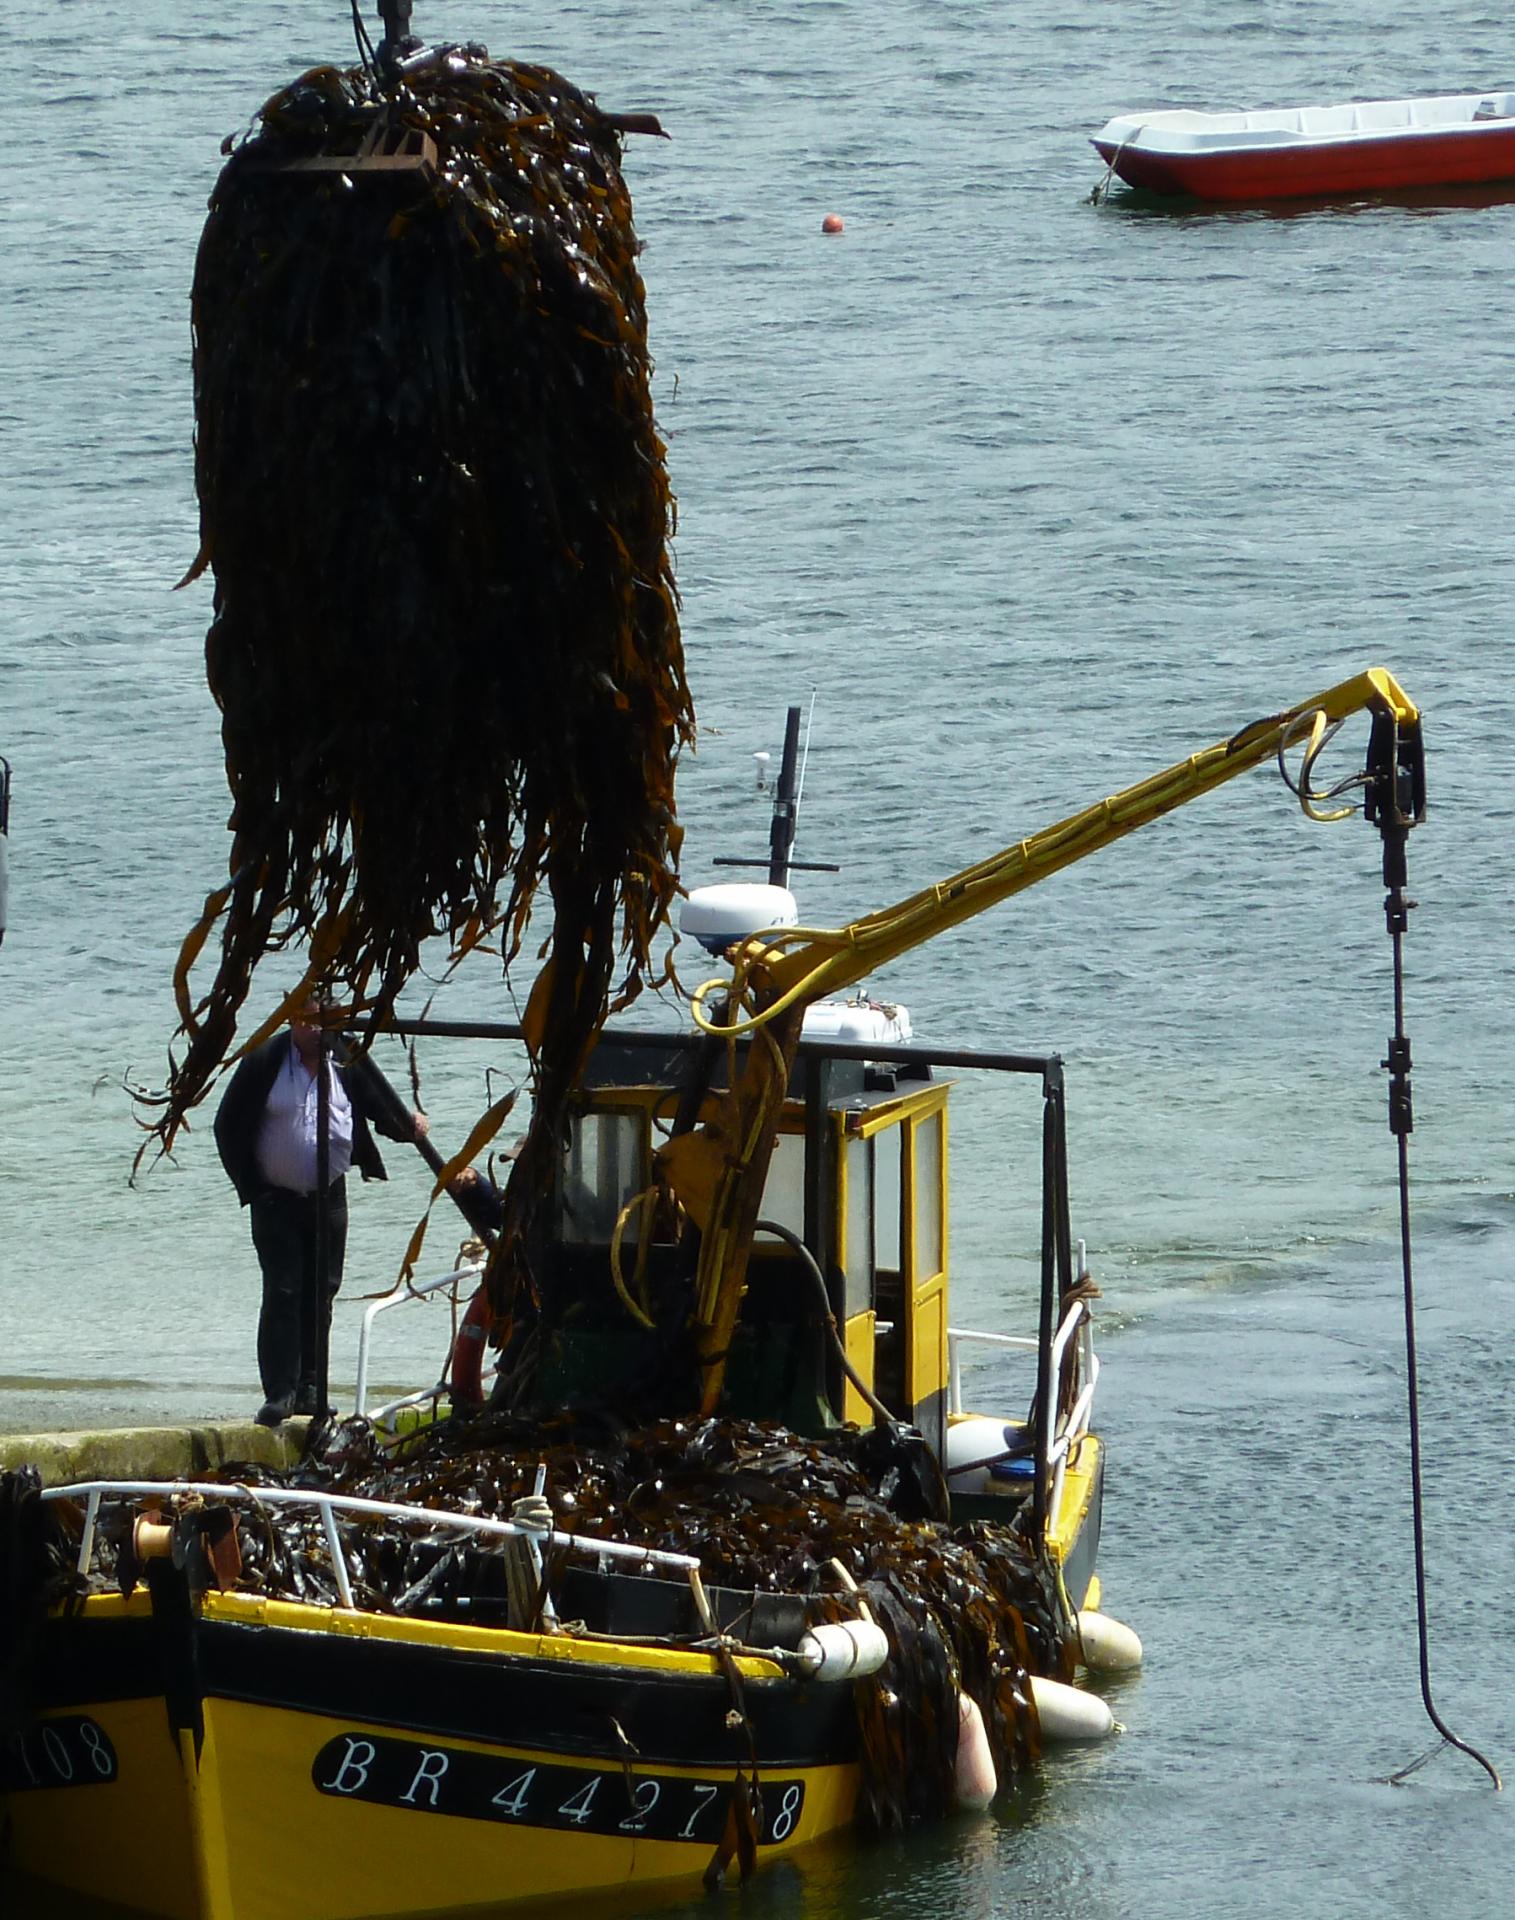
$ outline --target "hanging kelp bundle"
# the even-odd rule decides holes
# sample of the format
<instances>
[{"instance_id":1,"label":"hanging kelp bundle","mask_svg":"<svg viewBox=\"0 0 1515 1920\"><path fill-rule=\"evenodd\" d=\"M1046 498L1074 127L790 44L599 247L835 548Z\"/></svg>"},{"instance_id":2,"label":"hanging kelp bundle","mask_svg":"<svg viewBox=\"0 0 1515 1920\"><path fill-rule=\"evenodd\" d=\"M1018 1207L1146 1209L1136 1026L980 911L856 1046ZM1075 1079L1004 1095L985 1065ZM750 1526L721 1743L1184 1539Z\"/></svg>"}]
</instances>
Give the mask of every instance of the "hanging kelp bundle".
<instances>
[{"instance_id":1,"label":"hanging kelp bundle","mask_svg":"<svg viewBox=\"0 0 1515 1920\"><path fill-rule=\"evenodd\" d=\"M230 1052L254 965L268 950L308 945L309 977L382 1017L438 933L458 954L497 936L508 959L520 948L538 882L552 889L551 961L535 1008L539 1122L554 1134L556 1106L613 994L636 993L675 890L674 757L693 730L668 549L674 511L651 405L643 289L620 150L620 123L554 73L461 48L425 53L394 71L316 69L269 101L216 182L192 291L201 556L216 580L207 677L220 707L232 810L231 875L186 941L175 981L184 1039L154 1131L165 1149ZM210 941L218 960L208 988L191 984L191 968Z\"/></svg>"}]
</instances>

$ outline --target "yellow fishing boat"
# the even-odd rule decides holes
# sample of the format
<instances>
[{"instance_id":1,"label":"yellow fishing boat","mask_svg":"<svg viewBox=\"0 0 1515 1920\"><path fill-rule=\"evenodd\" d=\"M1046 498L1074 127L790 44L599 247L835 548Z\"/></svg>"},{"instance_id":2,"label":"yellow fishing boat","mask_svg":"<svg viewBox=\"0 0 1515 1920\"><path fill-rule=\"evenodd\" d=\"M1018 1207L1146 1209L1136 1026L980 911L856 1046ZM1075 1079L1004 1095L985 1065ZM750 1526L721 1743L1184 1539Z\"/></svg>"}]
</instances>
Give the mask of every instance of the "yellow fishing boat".
<instances>
[{"instance_id":1,"label":"yellow fishing boat","mask_svg":"<svg viewBox=\"0 0 1515 1920\"><path fill-rule=\"evenodd\" d=\"M1418 713L1391 676L1377 668L1268 719L882 912L830 932L783 924L789 843L777 833L768 887L693 895L688 926L726 956L723 978L695 996L698 1030L606 1033L575 1089L555 1192L539 1228L531 1395L510 1401L520 1328L506 1337L490 1406L470 1412L472 1369L459 1347L450 1384L413 1397L439 1414L407 1440L415 1410L379 1409L339 1431L370 1463L364 1493L330 1451L300 1476L38 1486L24 1473L0 1481L10 1741L5 1780L10 1863L38 1882L183 1920L356 1920L534 1907L554 1898L745 1872L851 1826L983 1804L1052 1737L1098 1738L1114 1723L1090 1676L1140 1660L1136 1637L1102 1612L1096 1567L1106 1451L1092 1419L1099 1372L1090 1284L1071 1222L1060 1059L917 1043L896 1010L841 998L886 962L1293 745L1304 749L1295 791L1316 818L1341 812L1313 787L1316 758L1337 724L1365 709L1374 722L1360 788L1385 845L1385 883L1402 905L1404 838L1424 807ZM965 1071L1019 1077L1042 1106L1040 1164L1012 1176L1041 1193L1038 1285L987 1333L959 1329L950 1310L949 1114ZM515 1444L491 1505L469 1485L393 1498L409 1463L503 1460L503 1434ZM975 1341L992 1347L1001 1405L964 1408L959 1363ZM772 1558L731 1559L730 1531L783 1510L805 1525L771 1528ZM630 1408L645 1422L599 1447L566 1410ZM911 1665L911 1624L928 1616L931 1674ZM891 1773L890 1751L931 1755L932 1766ZM636 1479L594 1464L639 1448ZM779 797L792 824L793 725Z\"/></svg>"}]
</instances>

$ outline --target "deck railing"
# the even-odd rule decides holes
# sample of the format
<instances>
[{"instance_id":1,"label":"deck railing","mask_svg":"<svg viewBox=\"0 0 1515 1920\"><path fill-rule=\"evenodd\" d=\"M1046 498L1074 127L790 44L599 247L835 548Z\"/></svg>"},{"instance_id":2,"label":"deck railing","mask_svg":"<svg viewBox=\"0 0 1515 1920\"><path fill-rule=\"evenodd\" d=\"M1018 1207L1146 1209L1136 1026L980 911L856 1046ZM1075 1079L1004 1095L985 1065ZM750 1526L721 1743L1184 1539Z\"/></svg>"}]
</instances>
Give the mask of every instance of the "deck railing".
<instances>
[{"instance_id":1,"label":"deck railing","mask_svg":"<svg viewBox=\"0 0 1515 1920\"><path fill-rule=\"evenodd\" d=\"M1052 1386L1038 1442L1045 1458L1050 1512L1055 1511L1062 1492L1067 1460L1088 1429L1101 1364L1094 1348L1092 1315L1082 1300L1069 1309L1053 1338L1050 1375ZM354 1396L356 1415L381 1427L404 1409L440 1399L447 1391L446 1367L436 1383L370 1409L367 1403L373 1333L379 1314L450 1288L456 1302L460 1286L480 1278L482 1259L421 1282L406 1281L367 1304L360 1332ZM948 1407L951 1414L963 1413L963 1350L976 1347L1037 1353L1038 1338L948 1326ZM1080 1391L1066 1417L1058 1417L1070 1347L1077 1339ZM1085 1275L1086 1245L1081 1239L1076 1244L1076 1273ZM876 1333L892 1331L892 1322L876 1322Z\"/></svg>"},{"instance_id":2,"label":"deck railing","mask_svg":"<svg viewBox=\"0 0 1515 1920\"><path fill-rule=\"evenodd\" d=\"M478 1262L466 1262L449 1272L421 1282L402 1281L389 1292L372 1300L365 1309L360 1331L354 1396L355 1414L379 1424L404 1407L421 1404L440 1397L447 1390L446 1371L434 1386L409 1393L370 1412L367 1405L370 1358L374 1328L379 1314L451 1287L455 1304L458 1297L456 1289L467 1281L478 1282L484 1265L481 1258Z\"/></svg>"},{"instance_id":3,"label":"deck railing","mask_svg":"<svg viewBox=\"0 0 1515 1920\"><path fill-rule=\"evenodd\" d=\"M342 1608L356 1610L347 1558L336 1515L382 1518L483 1538L523 1542L540 1586L543 1549L551 1548L635 1567L661 1567L687 1575L699 1617L711 1632L715 1630L708 1599L701 1584L697 1557L616 1540L573 1534L525 1521L496 1519L454 1511L306 1489L293 1489L234 1482L95 1480L42 1489L43 1500L84 1502L85 1516L76 1566L81 1577L87 1575L93 1552L101 1503L104 1498L177 1500L187 1496L268 1507L313 1509L320 1517ZM536 1494L541 1495L545 1469L538 1467ZM550 1605L544 1606L544 1617L552 1618Z\"/></svg>"},{"instance_id":4,"label":"deck railing","mask_svg":"<svg viewBox=\"0 0 1515 1920\"><path fill-rule=\"evenodd\" d=\"M1048 1516L1056 1512L1061 1499L1069 1460L1089 1428L1100 1368L1093 1337L1093 1318L1086 1301L1079 1298L1070 1306L1053 1334L1048 1374L1050 1390L1041 1413L1037 1444L1045 1465ZM948 1326L949 1385L949 1412L963 1414L962 1367L964 1348L979 1347L1037 1354L1038 1338ZM1065 1396L1065 1379L1076 1348L1079 1390L1065 1416L1058 1412ZM1081 1278L1086 1277L1086 1247L1082 1239L1076 1243L1075 1273Z\"/></svg>"}]
</instances>

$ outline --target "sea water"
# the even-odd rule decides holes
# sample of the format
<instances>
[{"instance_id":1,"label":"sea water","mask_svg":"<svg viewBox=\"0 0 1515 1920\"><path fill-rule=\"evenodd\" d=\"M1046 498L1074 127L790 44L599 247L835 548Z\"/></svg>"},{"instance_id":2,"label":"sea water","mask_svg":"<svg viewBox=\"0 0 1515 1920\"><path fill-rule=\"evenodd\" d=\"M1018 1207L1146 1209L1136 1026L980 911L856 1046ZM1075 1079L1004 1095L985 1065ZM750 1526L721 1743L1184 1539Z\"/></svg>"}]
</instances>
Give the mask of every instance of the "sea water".
<instances>
[{"instance_id":1,"label":"sea water","mask_svg":"<svg viewBox=\"0 0 1515 1920\"><path fill-rule=\"evenodd\" d=\"M1433 1685L1446 1718L1499 1762L1515 1766L1509 1339L1515 1198L1510 611L1515 599L1508 314L1515 192L1223 212L1090 193L1103 174L1086 136L1116 111L1299 103L1510 86L1508 23L1477 5L1115 4L1090 12L945 0L670 0L658 9L594 0L534 12L419 0L419 30L553 63L611 108L656 110L673 138L628 142L664 431L680 510L677 561L701 742L680 773L690 884L767 845L753 752L778 752L787 703L810 718L800 855L841 869L801 878L805 918L830 925L896 899L1371 663L1390 665L1426 712L1430 816L1411 841L1406 1000L1417 1107L1410 1155L1422 1376ZM1121 1737L1053 1760L996 1816L814 1860L749 1888L742 1913L770 1915L1471 1915L1504 1910L1515 1888L1511 1813L1472 1761L1447 1752L1401 1787L1385 1781L1433 1741L1419 1701L1395 1162L1382 1065L1393 1014L1377 838L1359 821L1314 826L1264 769L903 960L871 984L942 1044L1061 1050L1067 1060L1074 1213L1098 1283L1109 1479L1102 1565L1108 1607L1145 1637L1147 1669L1113 1693ZM255 1406L256 1261L203 1122L133 1186L134 1088L162 1084L176 947L225 867L227 794L202 660L209 582L172 592L196 551L187 286L220 141L301 67L350 55L345 8L284 1L213 11L42 0L9 23L5 193L0 202L1 751L15 764L10 928L0 962L0 1427L244 1416ZM955 1111L954 1318L993 1322L1035 1256L1034 1112L968 1083ZM362 1295L388 1286L426 1193L418 1162L393 1150L388 1183L357 1194L334 1347L348 1382ZM509 1047L422 1046L422 1091L444 1146L520 1066ZM435 1377L450 1329L438 1306L388 1317L377 1365L396 1387ZM437 1013L511 1019L520 998L486 965L445 990ZM991 1365L970 1378L981 1405L1020 1389ZM449 1264L458 1230L438 1219L425 1260Z\"/></svg>"}]
</instances>

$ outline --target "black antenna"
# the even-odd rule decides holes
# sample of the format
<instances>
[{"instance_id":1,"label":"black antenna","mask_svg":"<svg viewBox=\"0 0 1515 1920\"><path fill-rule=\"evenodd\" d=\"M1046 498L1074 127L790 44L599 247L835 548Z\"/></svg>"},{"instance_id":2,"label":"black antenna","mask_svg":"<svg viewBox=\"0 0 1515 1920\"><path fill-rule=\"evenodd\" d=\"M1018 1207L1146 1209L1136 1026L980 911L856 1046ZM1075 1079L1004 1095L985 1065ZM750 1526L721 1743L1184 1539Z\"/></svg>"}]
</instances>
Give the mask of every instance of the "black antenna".
<instances>
[{"instance_id":1,"label":"black antenna","mask_svg":"<svg viewBox=\"0 0 1515 1920\"><path fill-rule=\"evenodd\" d=\"M801 707L792 704L787 711L786 730L778 783L775 793L770 834L769 885L787 887L798 814L798 754Z\"/></svg>"},{"instance_id":2,"label":"black antenna","mask_svg":"<svg viewBox=\"0 0 1515 1920\"><path fill-rule=\"evenodd\" d=\"M797 830L800 793L800 744L801 706L793 705L787 709L785 738L777 784L775 788L770 835L770 851L767 863L769 885L786 888L792 871L838 872L837 863L796 861L791 857ZM751 867L764 865L761 860L718 855L711 864L726 867Z\"/></svg>"},{"instance_id":3,"label":"black antenna","mask_svg":"<svg viewBox=\"0 0 1515 1920\"><path fill-rule=\"evenodd\" d=\"M385 29L386 39L395 45L411 37L412 0L378 0L378 10Z\"/></svg>"},{"instance_id":4,"label":"black antenna","mask_svg":"<svg viewBox=\"0 0 1515 1920\"><path fill-rule=\"evenodd\" d=\"M6 926L7 910L7 856L11 787L11 767L9 761L0 755L0 943L3 943Z\"/></svg>"}]
</instances>

